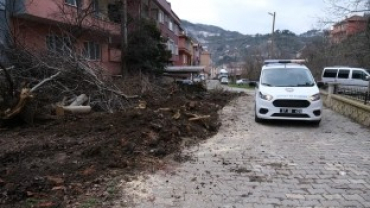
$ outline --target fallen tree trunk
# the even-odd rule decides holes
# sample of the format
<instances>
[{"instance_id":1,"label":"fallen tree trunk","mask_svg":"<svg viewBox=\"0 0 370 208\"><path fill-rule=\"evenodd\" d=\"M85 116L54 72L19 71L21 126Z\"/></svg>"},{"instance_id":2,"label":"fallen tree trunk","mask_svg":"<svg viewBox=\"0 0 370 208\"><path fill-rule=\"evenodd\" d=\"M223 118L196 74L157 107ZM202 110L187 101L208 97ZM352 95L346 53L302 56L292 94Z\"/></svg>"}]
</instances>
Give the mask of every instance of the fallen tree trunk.
<instances>
[{"instance_id":1,"label":"fallen tree trunk","mask_svg":"<svg viewBox=\"0 0 370 208\"><path fill-rule=\"evenodd\" d=\"M34 97L31 92L29 88L23 88L21 92L19 101L18 101L17 105L11 108L9 108L4 112L0 112L0 118L5 120L10 119L17 115L21 112L28 101Z\"/></svg>"},{"instance_id":2,"label":"fallen tree trunk","mask_svg":"<svg viewBox=\"0 0 370 208\"><path fill-rule=\"evenodd\" d=\"M21 113L23 109L27 103L30 99L34 98L33 92L35 91L45 83L54 79L61 74L60 70L59 72L43 80L36 85L32 88L24 88L22 89L17 103L14 107L10 107L4 112L0 112L0 119L8 120L14 117L20 113ZM5 72L7 70L1 65L0 68L1 66Z\"/></svg>"}]
</instances>

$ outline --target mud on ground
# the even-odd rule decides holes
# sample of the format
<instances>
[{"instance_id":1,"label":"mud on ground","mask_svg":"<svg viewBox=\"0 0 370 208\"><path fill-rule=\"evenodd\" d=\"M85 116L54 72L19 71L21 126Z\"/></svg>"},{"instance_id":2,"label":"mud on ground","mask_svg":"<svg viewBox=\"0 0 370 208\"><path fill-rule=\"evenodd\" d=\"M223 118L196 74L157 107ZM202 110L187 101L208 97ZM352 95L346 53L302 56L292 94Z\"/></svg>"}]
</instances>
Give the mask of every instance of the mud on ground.
<instances>
[{"instance_id":1,"label":"mud on ground","mask_svg":"<svg viewBox=\"0 0 370 208\"><path fill-rule=\"evenodd\" d=\"M193 145L207 138L216 133L219 127L218 111L237 95L224 92L207 92L183 90L170 93L166 91L160 95L148 94L142 97L140 107L129 108L124 112L118 112L113 114L95 113L88 115L67 115L61 119L38 122L32 126L26 125L15 127L5 127L0 129L0 207L67 207L72 205L89 191L94 190L94 198L79 204L83 207L93 207L97 205L97 200L105 201L114 195L115 189L109 185L111 179L119 175L121 177L135 175L135 172L148 170L153 171L161 168L164 164L161 159L180 150L185 145ZM192 121L188 120L197 115L209 115L209 118Z\"/></svg>"}]
</instances>

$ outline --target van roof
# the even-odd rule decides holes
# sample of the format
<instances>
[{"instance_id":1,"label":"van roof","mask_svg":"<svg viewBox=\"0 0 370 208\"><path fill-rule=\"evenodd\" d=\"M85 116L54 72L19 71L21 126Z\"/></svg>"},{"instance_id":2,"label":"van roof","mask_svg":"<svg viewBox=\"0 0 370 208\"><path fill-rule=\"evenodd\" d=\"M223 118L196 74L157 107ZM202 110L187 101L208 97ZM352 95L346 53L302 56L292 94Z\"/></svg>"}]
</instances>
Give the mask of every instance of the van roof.
<instances>
[{"instance_id":1,"label":"van roof","mask_svg":"<svg viewBox=\"0 0 370 208\"><path fill-rule=\"evenodd\" d=\"M363 68L357 67L343 66L326 66L328 67L324 67L324 69L339 68L356 69L365 69Z\"/></svg>"},{"instance_id":2,"label":"van roof","mask_svg":"<svg viewBox=\"0 0 370 208\"><path fill-rule=\"evenodd\" d=\"M262 71L263 69L280 68L303 68L308 69L305 65L294 63L273 63L265 65L262 67Z\"/></svg>"}]
</instances>

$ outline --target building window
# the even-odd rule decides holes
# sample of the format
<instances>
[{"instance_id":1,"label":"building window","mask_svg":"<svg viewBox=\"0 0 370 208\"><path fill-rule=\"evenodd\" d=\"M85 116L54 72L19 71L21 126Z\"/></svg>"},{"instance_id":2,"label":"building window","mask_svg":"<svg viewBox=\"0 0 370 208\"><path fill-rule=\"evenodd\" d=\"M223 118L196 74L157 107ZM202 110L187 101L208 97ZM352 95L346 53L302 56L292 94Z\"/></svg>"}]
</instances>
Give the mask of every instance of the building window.
<instances>
[{"instance_id":1,"label":"building window","mask_svg":"<svg viewBox=\"0 0 370 208\"><path fill-rule=\"evenodd\" d=\"M164 23L164 13L161 11L159 11L158 15L158 19L160 23Z\"/></svg>"},{"instance_id":2,"label":"building window","mask_svg":"<svg viewBox=\"0 0 370 208\"><path fill-rule=\"evenodd\" d=\"M84 57L90 60L100 60L101 56L101 49L100 44L93 42L85 42L84 45Z\"/></svg>"},{"instance_id":3,"label":"building window","mask_svg":"<svg viewBox=\"0 0 370 208\"><path fill-rule=\"evenodd\" d=\"M3 10L5 10L5 8L6 0L0 0L0 8L1 12Z\"/></svg>"},{"instance_id":4,"label":"building window","mask_svg":"<svg viewBox=\"0 0 370 208\"><path fill-rule=\"evenodd\" d=\"M99 0L93 0L92 4L93 14L94 12L94 17L99 19L103 19L105 18L99 3Z\"/></svg>"},{"instance_id":5,"label":"building window","mask_svg":"<svg viewBox=\"0 0 370 208\"><path fill-rule=\"evenodd\" d=\"M179 26L177 25L174 26L174 31L175 35L179 36Z\"/></svg>"},{"instance_id":6,"label":"building window","mask_svg":"<svg viewBox=\"0 0 370 208\"><path fill-rule=\"evenodd\" d=\"M119 23L121 22L121 18L120 9L118 5L114 4L108 4L108 16L109 20L115 22L115 23Z\"/></svg>"},{"instance_id":7,"label":"building window","mask_svg":"<svg viewBox=\"0 0 370 208\"><path fill-rule=\"evenodd\" d=\"M173 51L172 47L172 43L173 41L172 40L168 40L167 45L167 49L172 52Z\"/></svg>"},{"instance_id":8,"label":"building window","mask_svg":"<svg viewBox=\"0 0 370 208\"><path fill-rule=\"evenodd\" d=\"M174 47L174 53L172 54L176 55L179 55L178 45L175 44Z\"/></svg>"},{"instance_id":9,"label":"building window","mask_svg":"<svg viewBox=\"0 0 370 208\"><path fill-rule=\"evenodd\" d=\"M76 0L65 0L65 3L69 5L76 6L77 6L77 4Z\"/></svg>"},{"instance_id":10,"label":"building window","mask_svg":"<svg viewBox=\"0 0 370 208\"><path fill-rule=\"evenodd\" d=\"M61 37L54 35L49 35L47 36L46 37L46 41L47 49L50 51L58 53L65 55L70 55L71 53L71 41L69 37Z\"/></svg>"},{"instance_id":11,"label":"building window","mask_svg":"<svg viewBox=\"0 0 370 208\"><path fill-rule=\"evenodd\" d=\"M178 55L178 44L177 46L173 40L168 40L167 45L167 49L172 52L170 53L173 55Z\"/></svg>"},{"instance_id":12,"label":"building window","mask_svg":"<svg viewBox=\"0 0 370 208\"><path fill-rule=\"evenodd\" d=\"M173 31L173 24L172 20L169 20L168 22L168 26L169 30Z\"/></svg>"}]
</instances>

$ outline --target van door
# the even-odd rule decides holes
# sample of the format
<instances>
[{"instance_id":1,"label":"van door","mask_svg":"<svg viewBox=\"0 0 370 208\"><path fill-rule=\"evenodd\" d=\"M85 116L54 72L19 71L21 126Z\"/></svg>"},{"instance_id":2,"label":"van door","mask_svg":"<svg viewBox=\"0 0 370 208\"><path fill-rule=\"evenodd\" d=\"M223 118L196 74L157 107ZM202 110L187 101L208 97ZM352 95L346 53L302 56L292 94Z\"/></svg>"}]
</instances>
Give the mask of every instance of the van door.
<instances>
[{"instance_id":1,"label":"van door","mask_svg":"<svg viewBox=\"0 0 370 208\"><path fill-rule=\"evenodd\" d=\"M368 81L366 79L367 74L361 70L352 70L351 85L357 86L361 86L365 87L368 86Z\"/></svg>"},{"instance_id":2,"label":"van door","mask_svg":"<svg viewBox=\"0 0 370 208\"><path fill-rule=\"evenodd\" d=\"M342 85L351 85L350 74L350 69L339 69L338 75L337 77L337 81Z\"/></svg>"}]
</instances>

